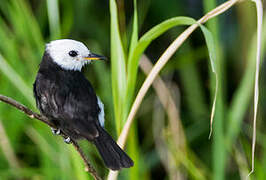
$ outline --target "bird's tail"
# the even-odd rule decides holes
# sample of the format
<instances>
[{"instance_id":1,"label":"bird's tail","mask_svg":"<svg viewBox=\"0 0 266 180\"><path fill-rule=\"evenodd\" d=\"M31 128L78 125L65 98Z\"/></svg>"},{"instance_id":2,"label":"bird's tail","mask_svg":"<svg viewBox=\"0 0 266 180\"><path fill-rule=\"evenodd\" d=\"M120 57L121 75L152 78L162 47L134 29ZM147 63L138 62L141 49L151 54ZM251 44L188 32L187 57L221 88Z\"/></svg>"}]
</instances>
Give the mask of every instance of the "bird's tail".
<instances>
[{"instance_id":1,"label":"bird's tail","mask_svg":"<svg viewBox=\"0 0 266 180\"><path fill-rule=\"evenodd\" d=\"M104 162L107 167L113 170L119 170L122 168L128 168L134 165L134 163L131 159L118 145L112 138L103 128L99 128L99 135L95 140L94 138L94 143L96 146Z\"/></svg>"}]
</instances>

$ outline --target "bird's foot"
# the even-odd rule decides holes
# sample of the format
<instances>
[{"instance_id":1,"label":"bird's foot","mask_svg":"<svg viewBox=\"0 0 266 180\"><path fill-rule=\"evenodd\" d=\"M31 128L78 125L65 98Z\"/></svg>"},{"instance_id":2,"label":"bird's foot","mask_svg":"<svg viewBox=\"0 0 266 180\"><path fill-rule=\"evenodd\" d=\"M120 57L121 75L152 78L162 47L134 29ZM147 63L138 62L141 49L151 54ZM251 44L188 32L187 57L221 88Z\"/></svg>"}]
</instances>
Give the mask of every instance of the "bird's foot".
<instances>
[{"instance_id":1,"label":"bird's foot","mask_svg":"<svg viewBox=\"0 0 266 180\"><path fill-rule=\"evenodd\" d=\"M52 133L55 135L59 135L61 133L60 129L51 128Z\"/></svg>"},{"instance_id":2,"label":"bird's foot","mask_svg":"<svg viewBox=\"0 0 266 180\"><path fill-rule=\"evenodd\" d=\"M64 142L68 144L72 143L71 142L71 141L70 137L68 137L64 139Z\"/></svg>"}]
</instances>

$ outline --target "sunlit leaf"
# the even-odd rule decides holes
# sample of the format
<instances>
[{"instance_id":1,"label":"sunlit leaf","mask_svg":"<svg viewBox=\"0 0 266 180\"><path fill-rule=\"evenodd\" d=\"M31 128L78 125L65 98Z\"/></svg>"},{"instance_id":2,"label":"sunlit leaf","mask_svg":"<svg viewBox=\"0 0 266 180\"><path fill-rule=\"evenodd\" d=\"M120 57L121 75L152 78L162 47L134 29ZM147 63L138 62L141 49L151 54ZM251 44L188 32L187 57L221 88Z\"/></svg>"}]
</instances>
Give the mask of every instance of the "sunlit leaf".
<instances>
[{"instance_id":1,"label":"sunlit leaf","mask_svg":"<svg viewBox=\"0 0 266 180\"><path fill-rule=\"evenodd\" d=\"M133 51L129 54L128 66L127 68L128 72L127 75L128 79L127 86L127 106L130 106L135 89L135 87L137 75L138 64L140 57L145 50L152 41L171 28L176 26L183 25L190 25L196 22L193 18L185 17L176 17L167 20L157 25L147 32L141 37Z\"/></svg>"},{"instance_id":2,"label":"sunlit leaf","mask_svg":"<svg viewBox=\"0 0 266 180\"><path fill-rule=\"evenodd\" d=\"M120 125L123 120L123 107L125 98L126 84L126 77L125 56L121 40L121 38L119 30L117 12L117 7L115 1L116 0L110 0L111 25L111 65L112 81L112 85L114 104L117 132L120 132L121 125Z\"/></svg>"}]
</instances>

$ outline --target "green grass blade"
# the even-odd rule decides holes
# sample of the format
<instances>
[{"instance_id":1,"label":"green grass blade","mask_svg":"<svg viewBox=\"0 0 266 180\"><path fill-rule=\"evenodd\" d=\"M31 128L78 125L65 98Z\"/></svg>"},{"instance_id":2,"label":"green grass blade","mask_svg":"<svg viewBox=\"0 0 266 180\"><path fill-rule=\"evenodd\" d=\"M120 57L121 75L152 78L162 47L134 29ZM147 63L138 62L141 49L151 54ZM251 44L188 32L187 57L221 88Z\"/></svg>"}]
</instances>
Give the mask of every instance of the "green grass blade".
<instances>
[{"instance_id":1,"label":"green grass blade","mask_svg":"<svg viewBox=\"0 0 266 180\"><path fill-rule=\"evenodd\" d=\"M129 56L132 56L133 51L136 46L138 42L138 20L137 7L136 0L134 0L134 9L133 24L133 29L131 39L129 51Z\"/></svg>"},{"instance_id":2,"label":"green grass blade","mask_svg":"<svg viewBox=\"0 0 266 180\"><path fill-rule=\"evenodd\" d=\"M29 5L25 0L15 1L17 0L12 0L10 3L10 7L9 11L13 13L9 14L11 15L10 20L15 28L14 28L17 34L21 39L24 43L28 43L29 47L35 50L36 50L35 57L39 57L42 53L43 49L43 45L44 41L37 21L33 14L32 10L31 10Z\"/></svg>"},{"instance_id":3,"label":"green grass blade","mask_svg":"<svg viewBox=\"0 0 266 180\"><path fill-rule=\"evenodd\" d=\"M0 53L0 69L2 72L12 83L25 97L31 105L33 107L35 107L35 100L34 100L32 91L24 81L16 72L6 61Z\"/></svg>"},{"instance_id":4,"label":"green grass blade","mask_svg":"<svg viewBox=\"0 0 266 180\"><path fill-rule=\"evenodd\" d=\"M129 169L130 171L128 180L129 179L133 180L138 179L139 176L140 178L140 149L138 148L140 145L138 141L138 138L137 123L135 122L131 129L130 134L131 134L129 139L128 152L130 156L134 161L134 166Z\"/></svg>"},{"instance_id":5,"label":"green grass blade","mask_svg":"<svg viewBox=\"0 0 266 180\"><path fill-rule=\"evenodd\" d=\"M48 13L49 25L51 35L51 39L56 39L60 38L60 24L59 15L58 0L47 0L47 9Z\"/></svg>"},{"instance_id":6,"label":"green grass blade","mask_svg":"<svg viewBox=\"0 0 266 180\"><path fill-rule=\"evenodd\" d=\"M214 40L212 34L204 25L200 25L200 27L204 35L206 42L206 44L207 46L210 59L210 62L212 70L215 73L217 73L216 64L216 53L215 48L216 50Z\"/></svg>"},{"instance_id":7,"label":"green grass blade","mask_svg":"<svg viewBox=\"0 0 266 180\"><path fill-rule=\"evenodd\" d=\"M216 66L216 56L215 45L213 37L211 33L205 26L201 25L200 26L200 27L204 35L206 42L209 54L212 71L215 75L215 90L213 103L212 108L210 123L210 130L209 139L212 133L212 128L214 115L215 111L217 95L218 91L218 84L219 84L218 80L218 76Z\"/></svg>"},{"instance_id":8,"label":"green grass blade","mask_svg":"<svg viewBox=\"0 0 266 180\"><path fill-rule=\"evenodd\" d=\"M134 8L133 25L131 38L129 52L129 56L132 56L135 48L137 46L138 40L138 22L137 7L136 0L134 0ZM128 101L126 101L125 104L125 109L123 115L125 119L129 111ZM128 66L127 69L129 68Z\"/></svg>"},{"instance_id":9,"label":"green grass blade","mask_svg":"<svg viewBox=\"0 0 266 180\"><path fill-rule=\"evenodd\" d=\"M142 36L133 51L129 56L128 66L127 71L128 69L127 78L128 76L127 89L127 106L129 107L131 104L132 98L134 94L137 75L137 72L139 59L141 55L152 41L171 28L176 26L183 25L190 25L196 22L193 18L185 17L176 17L167 20L157 25L150 30Z\"/></svg>"},{"instance_id":10,"label":"green grass blade","mask_svg":"<svg viewBox=\"0 0 266 180\"><path fill-rule=\"evenodd\" d=\"M237 136L240 131L242 122L244 119L244 117L249 106L250 101L252 96L254 80L255 80L255 75L256 61L255 63L254 58L256 55L256 35L254 35L252 41L250 45L248 56L248 61L247 68L242 79L238 88L234 94L233 98L228 114L229 124L228 122L227 139L228 147L232 147L231 145L235 140ZM264 59L265 55L266 40L266 36L263 36L262 43L262 59ZM264 16L263 29L263 34L265 34L266 32L266 19Z\"/></svg>"},{"instance_id":11,"label":"green grass blade","mask_svg":"<svg viewBox=\"0 0 266 180\"><path fill-rule=\"evenodd\" d=\"M121 129L121 123L123 120L123 106L125 98L126 82L125 55L123 49L121 38L119 30L117 12L117 8L115 0L110 0L111 25L111 69L113 97L114 99L114 105L116 122L117 132L119 133Z\"/></svg>"},{"instance_id":12,"label":"green grass blade","mask_svg":"<svg viewBox=\"0 0 266 180\"><path fill-rule=\"evenodd\" d=\"M132 128L130 134L131 132L129 147L129 154L134 160L134 167L130 168L130 169L129 177L127 178L134 180L134 179L138 179L139 175L139 152L138 145L139 147L137 136L137 127L135 123ZM138 41L138 22L137 5L136 0L134 0L134 9L133 24L133 28L130 45L129 51L129 55L130 57L134 50L134 49L137 45ZM127 116L129 110L129 106L128 106L125 104L126 109L125 107L124 115ZM126 101L125 103L127 103Z\"/></svg>"},{"instance_id":13,"label":"green grass blade","mask_svg":"<svg viewBox=\"0 0 266 180\"><path fill-rule=\"evenodd\" d=\"M219 23L217 19L213 19L206 24L210 31L212 31L215 42L215 47L217 51L217 72L223 75L218 77L216 74L215 80L212 76L212 74L210 71L211 85L212 88L217 87L219 82L219 92L217 98L217 102L216 109L217 109L215 117L214 133L213 142L213 154L212 152L213 158L212 160L213 164L213 179L221 180L225 179L226 175L225 171L226 159L226 151L224 137L224 121L226 112L225 103L224 97L226 97L226 91L222 91L227 88L226 87L225 69L222 51L219 30ZM217 6L217 0L203 0L204 10L206 13Z\"/></svg>"}]
</instances>

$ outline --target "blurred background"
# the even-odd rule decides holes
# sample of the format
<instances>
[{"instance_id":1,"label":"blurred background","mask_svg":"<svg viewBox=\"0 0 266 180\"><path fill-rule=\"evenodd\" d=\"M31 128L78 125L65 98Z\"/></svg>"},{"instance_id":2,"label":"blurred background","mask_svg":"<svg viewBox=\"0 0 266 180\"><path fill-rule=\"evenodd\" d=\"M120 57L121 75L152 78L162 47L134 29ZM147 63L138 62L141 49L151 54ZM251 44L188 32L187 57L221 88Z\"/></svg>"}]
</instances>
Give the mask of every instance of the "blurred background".
<instances>
[{"instance_id":1,"label":"blurred background","mask_svg":"<svg viewBox=\"0 0 266 180\"><path fill-rule=\"evenodd\" d=\"M160 74L164 84L169 92L161 91L156 85L156 89L151 88L145 98L137 114L128 142L127 151L134 160L135 164L134 168L122 170L117 179L245 179L250 169L251 159L252 118L253 114L253 90L255 66L256 38L256 11L254 3L250 1L243 1L205 25L212 32L215 43L220 86L217 102L213 133L212 138L208 139L210 123L210 118L215 82L215 78L211 71L207 49L203 34L199 29L194 32L171 59ZM35 102L33 98L32 87L46 43L53 39L68 38L84 42L89 48L93 52L110 57L110 20L109 1L77 0L0 0L0 93L13 98L36 111ZM36 120L31 119L12 107L0 102L0 180L24 179L42 180L52 179L56 180L91 179L90 175L85 172L83 163L72 146L64 143L62 138L52 134L48 126ZM167 0L137 1L138 13L139 37L154 26L167 19L178 16L188 16L198 20L207 12L225 1L221 0ZM86 67L84 72L105 104L106 128L116 140L118 136L112 96L112 86L111 67L112 60L106 63L98 62ZM261 65L260 92L257 131L257 143L255 161L255 172L250 179L266 179L266 110L266 65L264 60ZM144 64L148 59L154 64L169 45L186 27L182 26L171 29L152 42L145 52L147 58L141 59L142 68L146 71ZM134 10L133 1L117 0L118 18L121 37L124 50L128 50L132 28L133 14ZM94 146L85 142L81 142L82 147L91 162L101 177L106 177L108 173ZM135 95L146 77L145 73L139 68L137 80ZM159 96L170 92L172 104L164 106Z\"/></svg>"}]
</instances>

